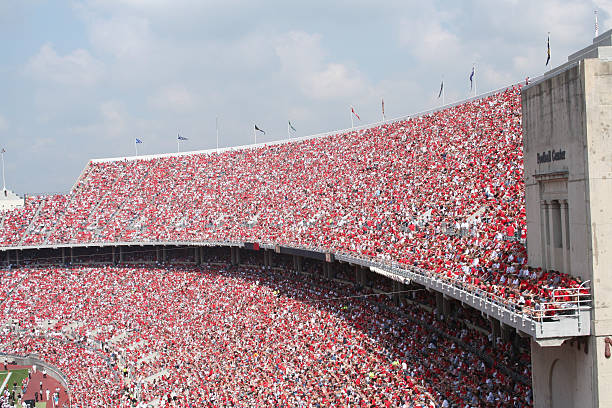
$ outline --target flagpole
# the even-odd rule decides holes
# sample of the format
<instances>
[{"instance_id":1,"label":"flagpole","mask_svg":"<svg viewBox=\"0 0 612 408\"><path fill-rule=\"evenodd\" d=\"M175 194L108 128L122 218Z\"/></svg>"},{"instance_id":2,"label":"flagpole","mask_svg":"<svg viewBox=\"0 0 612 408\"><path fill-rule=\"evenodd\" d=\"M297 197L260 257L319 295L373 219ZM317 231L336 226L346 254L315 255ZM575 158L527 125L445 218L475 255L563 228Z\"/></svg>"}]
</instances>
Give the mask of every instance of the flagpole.
<instances>
[{"instance_id":1,"label":"flagpole","mask_svg":"<svg viewBox=\"0 0 612 408\"><path fill-rule=\"evenodd\" d=\"M217 154L219 151L219 134L218 119L218 115L216 118L216 144Z\"/></svg>"},{"instance_id":2,"label":"flagpole","mask_svg":"<svg viewBox=\"0 0 612 408\"><path fill-rule=\"evenodd\" d=\"M2 171L3 187L3 191L6 191L5 173L4 156L4 149L2 149L1 157L2 159Z\"/></svg>"},{"instance_id":3,"label":"flagpole","mask_svg":"<svg viewBox=\"0 0 612 408\"><path fill-rule=\"evenodd\" d=\"M180 140L177 135L177 153L180 153Z\"/></svg>"},{"instance_id":4,"label":"flagpole","mask_svg":"<svg viewBox=\"0 0 612 408\"><path fill-rule=\"evenodd\" d=\"M254 140L254 144L257 144L257 131L255 129L255 124L253 124L253 128Z\"/></svg>"},{"instance_id":5,"label":"flagpole","mask_svg":"<svg viewBox=\"0 0 612 408\"><path fill-rule=\"evenodd\" d=\"M473 67L474 77L473 75L474 91L474 97L475 97L477 93L476 88L476 79L475 66L476 64L474 63Z\"/></svg>"},{"instance_id":6,"label":"flagpole","mask_svg":"<svg viewBox=\"0 0 612 408\"><path fill-rule=\"evenodd\" d=\"M443 82L442 83L442 102L443 100L442 106L445 106L445 90Z\"/></svg>"},{"instance_id":7,"label":"flagpole","mask_svg":"<svg viewBox=\"0 0 612 408\"><path fill-rule=\"evenodd\" d=\"M137 142L135 138L134 142L135 150L135 155L138 156Z\"/></svg>"},{"instance_id":8,"label":"flagpole","mask_svg":"<svg viewBox=\"0 0 612 408\"><path fill-rule=\"evenodd\" d=\"M349 113L350 113L351 121L351 129L355 128L354 127L353 109L353 108L351 105L351 109Z\"/></svg>"},{"instance_id":9,"label":"flagpole","mask_svg":"<svg viewBox=\"0 0 612 408\"><path fill-rule=\"evenodd\" d=\"M290 136L290 129L289 120L288 122L287 129L287 133L288 139L292 138Z\"/></svg>"}]
</instances>

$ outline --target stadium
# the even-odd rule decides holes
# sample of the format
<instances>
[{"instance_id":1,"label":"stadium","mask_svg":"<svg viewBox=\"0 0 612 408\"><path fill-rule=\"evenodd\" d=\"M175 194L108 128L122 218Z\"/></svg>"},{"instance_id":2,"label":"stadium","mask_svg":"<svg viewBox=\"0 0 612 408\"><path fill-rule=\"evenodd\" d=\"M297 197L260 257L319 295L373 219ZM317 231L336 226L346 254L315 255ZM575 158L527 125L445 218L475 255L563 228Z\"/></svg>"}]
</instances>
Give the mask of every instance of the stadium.
<instances>
[{"instance_id":1,"label":"stadium","mask_svg":"<svg viewBox=\"0 0 612 408\"><path fill-rule=\"evenodd\" d=\"M90 160L68 193L20 197L5 188L0 225L3 332L0 349L4 361L2 407L48 401L46 406L101 407L612 407L612 396L604 382L612 373L609 360L612 331L608 314L612 183L610 115L612 29L568 58L568 62L539 77L420 114L326 134L239 147L190 152Z\"/></svg>"}]
</instances>

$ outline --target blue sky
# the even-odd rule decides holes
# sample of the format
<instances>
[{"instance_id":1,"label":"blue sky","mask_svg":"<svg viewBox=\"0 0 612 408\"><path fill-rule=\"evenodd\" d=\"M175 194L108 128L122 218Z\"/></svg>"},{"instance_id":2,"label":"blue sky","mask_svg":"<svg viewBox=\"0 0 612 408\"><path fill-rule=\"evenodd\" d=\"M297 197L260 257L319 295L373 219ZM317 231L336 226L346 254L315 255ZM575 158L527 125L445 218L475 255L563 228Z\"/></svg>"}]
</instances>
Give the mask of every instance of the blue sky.
<instances>
[{"instance_id":1,"label":"blue sky","mask_svg":"<svg viewBox=\"0 0 612 408\"><path fill-rule=\"evenodd\" d=\"M175 152L177 131L189 138L182 150L215 148L215 117L219 116L221 147L251 143L253 122L268 132L259 141L286 138L287 120L292 120L299 136L350 127L349 105L353 105L365 124L379 120L382 97L388 118L425 110L438 105L437 92L444 76L447 102L468 97L471 66L476 63L477 90L485 92L544 73L547 31L551 32L552 65L562 64L569 54L591 43L594 32L594 10L598 9L600 33L608 29L612 0L584 1L543 0L539 1L505 0L432 1L311 1L307 2L223 0L85 0L81 1L7 0L0 2L0 85L4 97L0 99L0 142L5 148L7 186L20 193L68 191L89 159L133 154L136 136L144 142L138 149L141 154Z\"/></svg>"}]
</instances>

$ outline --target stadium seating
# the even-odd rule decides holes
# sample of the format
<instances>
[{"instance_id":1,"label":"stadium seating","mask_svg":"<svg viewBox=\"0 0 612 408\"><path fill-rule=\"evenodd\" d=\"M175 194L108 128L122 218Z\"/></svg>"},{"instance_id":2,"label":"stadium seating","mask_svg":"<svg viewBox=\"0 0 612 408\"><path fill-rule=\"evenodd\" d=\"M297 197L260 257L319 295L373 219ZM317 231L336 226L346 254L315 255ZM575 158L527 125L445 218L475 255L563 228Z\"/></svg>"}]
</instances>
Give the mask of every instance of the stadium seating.
<instances>
[{"instance_id":1,"label":"stadium seating","mask_svg":"<svg viewBox=\"0 0 612 408\"><path fill-rule=\"evenodd\" d=\"M139 160L91 161L68 196L29 199L25 208L5 214L0 235L1 246L106 242L148 242L234 240L276 244L344 253L385 263L395 262L419 267L469 290L490 293L524 314L542 316L542 306L556 288L577 287L581 281L561 272L528 269L525 250L520 240L525 236L525 220L520 92L515 88L427 115L361 130L281 144L207 154L185 154Z\"/></svg>"},{"instance_id":2,"label":"stadium seating","mask_svg":"<svg viewBox=\"0 0 612 408\"><path fill-rule=\"evenodd\" d=\"M336 282L323 282L289 270L205 265L201 268L132 266L113 266L61 268L55 267L22 268L11 274L14 282L2 282L16 288L0 306L5 321L11 321L0 340L0 352L15 354L34 354L63 370L70 382L73 407L116 407L147 406L250 407L260 406L409 407L468 407L531 407L529 359L519 350L512 352L500 342L496 349L484 331L474 326L479 318L460 308L452 315L440 320L431 309L433 297L425 290L417 290L398 308L385 296L359 297L373 292Z\"/></svg>"}]
</instances>

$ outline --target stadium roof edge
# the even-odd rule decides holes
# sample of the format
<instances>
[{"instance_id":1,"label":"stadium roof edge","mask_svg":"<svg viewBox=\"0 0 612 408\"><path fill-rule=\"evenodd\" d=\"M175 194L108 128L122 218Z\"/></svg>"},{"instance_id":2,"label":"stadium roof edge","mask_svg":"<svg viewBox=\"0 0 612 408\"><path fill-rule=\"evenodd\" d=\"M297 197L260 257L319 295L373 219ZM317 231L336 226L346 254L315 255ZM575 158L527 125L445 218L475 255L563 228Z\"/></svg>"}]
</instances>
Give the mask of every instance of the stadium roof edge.
<instances>
[{"instance_id":1,"label":"stadium roof edge","mask_svg":"<svg viewBox=\"0 0 612 408\"><path fill-rule=\"evenodd\" d=\"M146 155L91 159L88 163L100 163L127 160L149 160L166 157L176 157L197 154L208 154L250 149L266 146L271 146L329 136L342 133L357 132L374 127L392 123L412 118L424 116L446 109L476 100L482 99L521 84L521 81L469 98L464 99L435 108L382 121L362 125L358 127L342 129L305 136L260 143L219 148L171 153L165 153Z\"/></svg>"}]
</instances>

